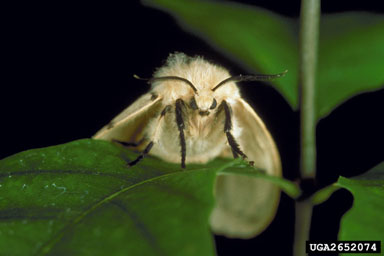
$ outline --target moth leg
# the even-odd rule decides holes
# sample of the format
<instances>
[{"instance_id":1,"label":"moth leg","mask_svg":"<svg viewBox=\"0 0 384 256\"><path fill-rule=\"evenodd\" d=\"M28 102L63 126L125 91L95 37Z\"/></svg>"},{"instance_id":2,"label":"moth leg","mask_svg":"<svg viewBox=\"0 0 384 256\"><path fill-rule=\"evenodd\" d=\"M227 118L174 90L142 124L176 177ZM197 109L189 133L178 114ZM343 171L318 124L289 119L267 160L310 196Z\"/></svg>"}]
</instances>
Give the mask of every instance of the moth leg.
<instances>
[{"instance_id":1,"label":"moth leg","mask_svg":"<svg viewBox=\"0 0 384 256\"><path fill-rule=\"evenodd\" d=\"M137 142L126 142L114 139L112 139L112 141L120 144L123 146L128 147L137 147L143 143L144 142L144 138L142 139Z\"/></svg>"},{"instance_id":2,"label":"moth leg","mask_svg":"<svg viewBox=\"0 0 384 256\"><path fill-rule=\"evenodd\" d=\"M176 117L176 121L179 132L180 143L181 149L181 167L183 168L187 167L185 166L186 152L186 144L184 132L185 127L183 118L182 113L182 108L184 105L184 104L183 100L179 99L177 101L176 99L175 111Z\"/></svg>"},{"instance_id":3,"label":"moth leg","mask_svg":"<svg viewBox=\"0 0 384 256\"><path fill-rule=\"evenodd\" d=\"M239 145L236 141L234 137L231 132L232 130L232 112L230 107L226 101L223 101L221 105L224 110L225 114L225 116L224 131L227 137L227 140L231 148L234 158L238 158L239 154L243 159L247 157L244 152L242 152Z\"/></svg>"},{"instance_id":4,"label":"moth leg","mask_svg":"<svg viewBox=\"0 0 384 256\"><path fill-rule=\"evenodd\" d=\"M152 135L148 144L145 148L143 152L134 160L127 164L130 166L133 166L137 164L140 161L149 153L156 141L158 141L158 138L159 130L164 119L165 114L170 110L171 106L169 105L165 107L161 113L154 132ZM141 140L140 139L139 144L143 141Z\"/></svg>"},{"instance_id":5,"label":"moth leg","mask_svg":"<svg viewBox=\"0 0 384 256\"><path fill-rule=\"evenodd\" d=\"M150 141L150 142L146 147L142 153L134 160L127 164L130 166L134 166L135 165L145 157L150 151L154 144L153 141Z\"/></svg>"}]
</instances>

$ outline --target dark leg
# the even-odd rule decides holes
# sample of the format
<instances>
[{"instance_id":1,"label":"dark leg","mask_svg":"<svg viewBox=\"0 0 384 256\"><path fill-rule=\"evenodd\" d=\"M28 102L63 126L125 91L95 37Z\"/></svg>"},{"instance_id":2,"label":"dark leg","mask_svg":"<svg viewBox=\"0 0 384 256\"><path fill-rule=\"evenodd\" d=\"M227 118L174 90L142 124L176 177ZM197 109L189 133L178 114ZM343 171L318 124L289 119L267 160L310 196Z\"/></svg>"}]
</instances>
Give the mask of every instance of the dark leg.
<instances>
[{"instance_id":1,"label":"dark leg","mask_svg":"<svg viewBox=\"0 0 384 256\"><path fill-rule=\"evenodd\" d=\"M238 144L233 136L231 132L232 130L231 107L230 109L230 107L227 103L226 101L223 101L221 105L224 110L225 114L225 118L224 131L227 137L228 142L232 150L232 151L234 158L238 158L239 154L242 158L247 158L247 157L241 150Z\"/></svg>"},{"instance_id":2,"label":"dark leg","mask_svg":"<svg viewBox=\"0 0 384 256\"><path fill-rule=\"evenodd\" d=\"M121 141L114 139L112 139L112 141L120 144L126 147L138 147L142 142L143 144L144 139L139 140L141 141L135 142L127 142Z\"/></svg>"},{"instance_id":3,"label":"dark leg","mask_svg":"<svg viewBox=\"0 0 384 256\"><path fill-rule=\"evenodd\" d=\"M146 146L146 147L142 153L133 161L127 164L130 166L134 166L135 165L145 157L150 151L154 144L152 141Z\"/></svg>"},{"instance_id":4,"label":"dark leg","mask_svg":"<svg viewBox=\"0 0 384 256\"><path fill-rule=\"evenodd\" d=\"M183 168L187 167L185 166L186 152L186 145L184 131L185 127L182 114L182 108L184 104L184 102L180 99L179 98L176 102L175 112L176 114L176 120L179 132L180 141L181 151L181 167Z\"/></svg>"},{"instance_id":5,"label":"dark leg","mask_svg":"<svg viewBox=\"0 0 384 256\"><path fill-rule=\"evenodd\" d=\"M154 144L154 139L156 142L156 137L158 130L156 129L154 133L155 134L152 134L151 140L142 153L134 160L127 165L131 166L135 165L140 161L149 153L152 148ZM167 105L163 110L160 115L158 126L162 124L159 123L163 120L163 118L167 112L168 113L171 107L171 106ZM117 141L118 142L124 145L131 146L137 146L141 144L144 140L144 138L137 143L128 143Z\"/></svg>"}]
</instances>

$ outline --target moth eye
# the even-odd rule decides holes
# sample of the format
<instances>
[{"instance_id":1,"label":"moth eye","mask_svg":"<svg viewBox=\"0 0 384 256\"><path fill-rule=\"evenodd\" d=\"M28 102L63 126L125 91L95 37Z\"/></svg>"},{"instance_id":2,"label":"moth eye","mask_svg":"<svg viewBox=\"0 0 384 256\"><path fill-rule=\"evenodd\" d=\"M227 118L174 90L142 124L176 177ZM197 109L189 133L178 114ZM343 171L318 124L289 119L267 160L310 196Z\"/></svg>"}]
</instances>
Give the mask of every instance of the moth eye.
<instances>
[{"instance_id":1,"label":"moth eye","mask_svg":"<svg viewBox=\"0 0 384 256\"><path fill-rule=\"evenodd\" d=\"M190 102L190 106L192 109L197 110L198 108L195 98L193 97Z\"/></svg>"},{"instance_id":2,"label":"moth eye","mask_svg":"<svg viewBox=\"0 0 384 256\"><path fill-rule=\"evenodd\" d=\"M210 107L210 109L212 109L216 108L217 104L217 102L214 98L212 104Z\"/></svg>"}]
</instances>

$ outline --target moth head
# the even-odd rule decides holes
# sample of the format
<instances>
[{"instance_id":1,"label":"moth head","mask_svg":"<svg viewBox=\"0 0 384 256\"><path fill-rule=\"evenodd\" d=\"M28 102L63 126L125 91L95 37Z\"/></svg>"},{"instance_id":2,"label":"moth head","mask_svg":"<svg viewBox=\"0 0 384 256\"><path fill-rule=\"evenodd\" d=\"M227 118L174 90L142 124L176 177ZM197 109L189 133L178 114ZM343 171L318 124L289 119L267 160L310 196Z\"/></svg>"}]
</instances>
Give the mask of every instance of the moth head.
<instances>
[{"instance_id":1,"label":"moth head","mask_svg":"<svg viewBox=\"0 0 384 256\"><path fill-rule=\"evenodd\" d=\"M201 57L190 57L182 53L174 53L169 56L165 65L157 70L152 78L146 80L152 85L152 89L156 91L159 95L163 95L163 104L173 104L177 99L181 99L188 104L190 108L196 111L202 116L207 116L219 106L223 100L230 100L240 97L240 93L236 83L240 81L264 81L283 76L286 72L274 75L247 75L231 76L227 70L217 65L212 64Z\"/></svg>"},{"instance_id":2,"label":"moth head","mask_svg":"<svg viewBox=\"0 0 384 256\"><path fill-rule=\"evenodd\" d=\"M223 94L217 95L212 89L208 89L202 86L195 86L192 82L187 79L183 77L177 76L166 76L154 77L150 79L145 79L143 80L148 80L149 83L159 82L163 82L162 85L166 85L160 90L166 91L165 94L167 96L174 94L174 100L181 98L180 99L184 100L188 104L190 108L198 112L199 115L204 116L208 116L212 110L216 109L218 102L216 95L220 99L220 103L223 97ZM143 79L139 77L135 75L135 78L139 79Z\"/></svg>"},{"instance_id":3,"label":"moth head","mask_svg":"<svg viewBox=\"0 0 384 256\"><path fill-rule=\"evenodd\" d=\"M198 114L202 116L208 116L212 110L215 110L218 104L216 99L213 94L197 94L199 95L195 95L190 99L189 104L189 106L194 110L198 111Z\"/></svg>"}]
</instances>

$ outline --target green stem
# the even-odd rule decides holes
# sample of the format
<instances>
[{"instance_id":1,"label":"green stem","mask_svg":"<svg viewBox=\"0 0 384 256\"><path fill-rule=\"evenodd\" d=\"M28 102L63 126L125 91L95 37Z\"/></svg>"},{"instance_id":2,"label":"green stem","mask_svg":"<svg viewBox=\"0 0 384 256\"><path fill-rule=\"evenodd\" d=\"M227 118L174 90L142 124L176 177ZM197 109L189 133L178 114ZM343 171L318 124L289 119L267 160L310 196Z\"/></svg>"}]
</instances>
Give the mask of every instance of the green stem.
<instances>
[{"instance_id":1,"label":"green stem","mask_svg":"<svg viewBox=\"0 0 384 256\"><path fill-rule=\"evenodd\" d=\"M302 0L301 5L300 28L300 55L299 82L301 86L301 104L300 108L301 114L301 162L300 170L302 179L314 179L316 175L316 146L315 135L316 123L315 100L315 87L316 75L317 51L320 11L320 0ZM296 214L294 252L294 256L305 256L305 241L309 239L310 226L312 214L312 203L309 200L296 203Z\"/></svg>"},{"instance_id":2,"label":"green stem","mask_svg":"<svg viewBox=\"0 0 384 256\"><path fill-rule=\"evenodd\" d=\"M320 11L320 4L319 0L302 0L300 38L300 72L299 76L301 88L301 170L302 178L315 178L316 170L316 153L315 130L316 123L315 102L315 83L316 75L317 53L318 32Z\"/></svg>"},{"instance_id":3,"label":"green stem","mask_svg":"<svg viewBox=\"0 0 384 256\"><path fill-rule=\"evenodd\" d=\"M294 244L293 248L294 256L303 256L307 255L305 252L305 242L310 239L309 238L310 226L311 223L312 209L313 206L309 200L308 200L300 202L296 202L295 209L296 216L295 229Z\"/></svg>"}]
</instances>

